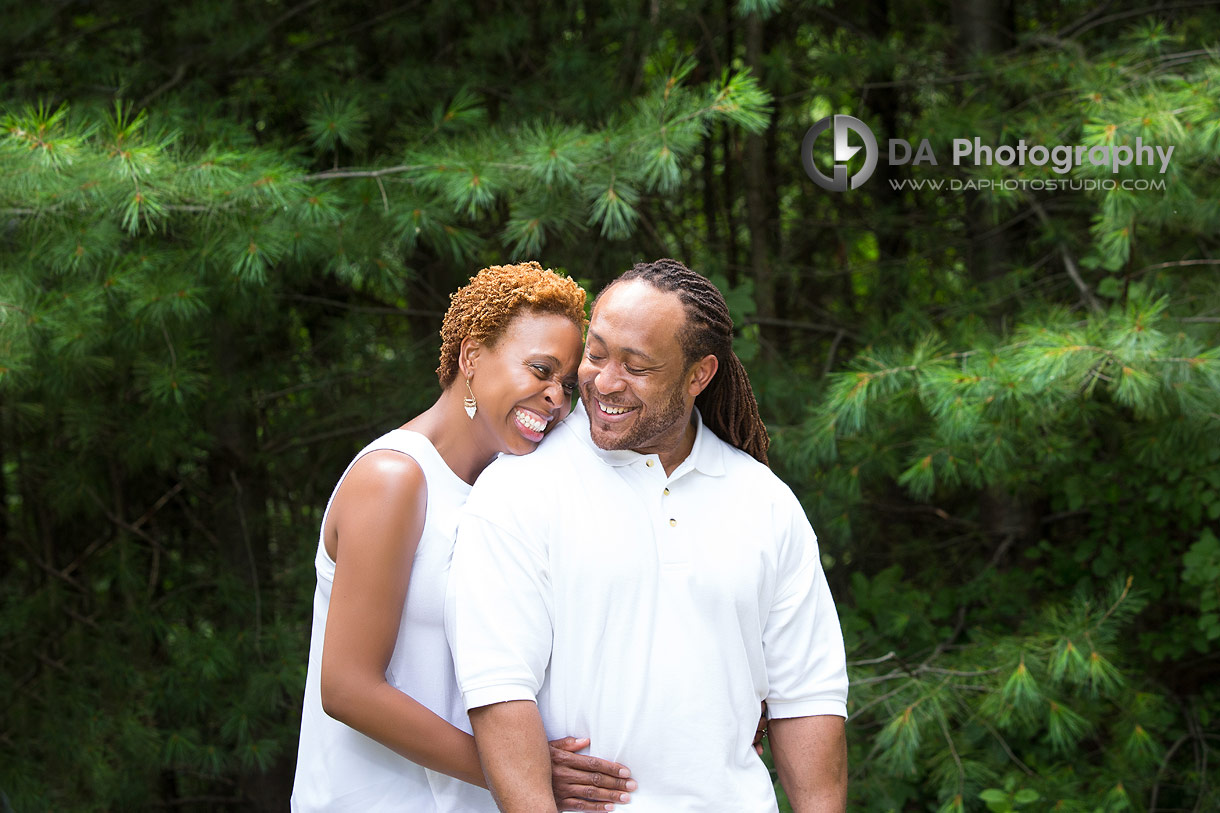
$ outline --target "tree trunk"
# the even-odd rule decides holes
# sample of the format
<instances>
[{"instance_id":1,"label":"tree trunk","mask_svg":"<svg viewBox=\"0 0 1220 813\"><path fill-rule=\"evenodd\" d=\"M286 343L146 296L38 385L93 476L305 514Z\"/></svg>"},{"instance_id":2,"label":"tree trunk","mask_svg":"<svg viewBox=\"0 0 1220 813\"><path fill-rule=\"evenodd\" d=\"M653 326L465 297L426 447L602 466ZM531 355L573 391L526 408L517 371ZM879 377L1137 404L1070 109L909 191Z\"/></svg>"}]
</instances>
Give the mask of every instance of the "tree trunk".
<instances>
[{"instance_id":1,"label":"tree trunk","mask_svg":"<svg viewBox=\"0 0 1220 813\"><path fill-rule=\"evenodd\" d=\"M765 135L750 134L746 136L744 180L747 222L750 238L750 268L753 281L756 316L760 320L763 339L762 345L765 354L774 343L775 287L767 201L767 191L771 186L767 170ZM763 22L756 13L746 19L745 50L745 62L757 78L761 76Z\"/></svg>"},{"instance_id":2,"label":"tree trunk","mask_svg":"<svg viewBox=\"0 0 1220 813\"><path fill-rule=\"evenodd\" d=\"M957 66L960 71L968 71L976 60L998 55L1013 46L1014 24L1011 0L951 0L952 21L956 29ZM998 211L990 197L973 191L965 191L963 198L968 236L967 267L977 285L985 285L1009 271L1009 258L1015 256L1009 243L1011 237L1004 230L997 230Z\"/></svg>"}]
</instances>

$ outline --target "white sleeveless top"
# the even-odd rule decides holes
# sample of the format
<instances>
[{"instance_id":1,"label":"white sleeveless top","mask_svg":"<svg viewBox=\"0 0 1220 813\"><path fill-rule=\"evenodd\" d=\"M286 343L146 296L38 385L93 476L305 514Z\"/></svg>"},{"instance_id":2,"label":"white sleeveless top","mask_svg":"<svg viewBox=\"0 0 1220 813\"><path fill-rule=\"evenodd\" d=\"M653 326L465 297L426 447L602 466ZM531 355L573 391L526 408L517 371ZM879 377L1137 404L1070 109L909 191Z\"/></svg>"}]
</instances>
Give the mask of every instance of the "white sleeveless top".
<instances>
[{"instance_id":1,"label":"white sleeveless top","mask_svg":"<svg viewBox=\"0 0 1220 813\"><path fill-rule=\"evenodd\" d=\"M324 636L335 566L324 545L324 534L320 532L315 564L317 575L307 676L291 810L296 811L403 811L411 813L491 813L497 809L488 791L422 767L331 717L322 710L319 685ZM420 467L427 483L426 518L414 560L396 644L385 674L388 682L455 726L470 734L470 727L458 687L444 629L444 604L449 567L460 511L471 488L450 469L425 435L397 428L371 443L356 456L336 485L322 519L323 529L335 494L356 461L371 451L392 450L411 456Z\"/></svg>"}]
</instances>

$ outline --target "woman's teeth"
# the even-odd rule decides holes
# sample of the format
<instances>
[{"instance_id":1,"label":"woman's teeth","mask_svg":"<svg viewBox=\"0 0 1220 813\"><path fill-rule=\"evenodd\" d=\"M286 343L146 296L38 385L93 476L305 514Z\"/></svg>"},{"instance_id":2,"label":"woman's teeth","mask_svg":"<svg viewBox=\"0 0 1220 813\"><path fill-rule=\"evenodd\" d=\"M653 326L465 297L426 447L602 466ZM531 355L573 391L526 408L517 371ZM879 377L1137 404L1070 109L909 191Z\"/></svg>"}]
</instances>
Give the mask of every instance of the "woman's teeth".
<instances>
[{"instance_id":1,"label":"woman's teeth","mask_svg":"<svg viewBox=\"0 0 1220 813\"><path fill-rule=\"evenodd\" d=\"M519 409L514 411L517 419L522 425L534 432L541 433L545 430L547 423L522 410Z\"/></svg>"}]
</instances>

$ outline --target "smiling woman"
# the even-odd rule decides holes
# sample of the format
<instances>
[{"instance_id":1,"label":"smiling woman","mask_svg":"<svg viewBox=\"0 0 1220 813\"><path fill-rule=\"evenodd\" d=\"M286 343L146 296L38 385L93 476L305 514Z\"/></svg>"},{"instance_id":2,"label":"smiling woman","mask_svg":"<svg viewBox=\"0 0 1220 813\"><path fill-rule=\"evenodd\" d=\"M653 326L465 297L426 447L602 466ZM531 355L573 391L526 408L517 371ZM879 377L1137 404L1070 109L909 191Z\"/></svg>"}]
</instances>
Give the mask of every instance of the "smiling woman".
<instances>
[{"instance_id":1,"label":"smiling woman","mask_svg":"<svg viewBox=\"0 0 1220 813\"><path fill-rule=\"evenodd\" d=\"M535 312L527 318L514 319L495 341L478 341L468 337L461 345L458 363L466 384L467 399L474 407L472 433L484 435L486 446L505 453L526 454L540 441L553 421L566 415L570 407L575 378L574 365L579 361L580 329L568 316Z\"/></svg>"},{"instance_id":2,"label":"smiling woman","mask_svg":"<svg viewBox=\"0 0 1220 813\"><path fill-rule=\"evenodd\" d=\"M476 477L497 454L529 454L570 410L584 323L584 291L570 280L532 263L486 268L454 295L444 321L438 375L443 391L431 408L365 447L339 480L323 518L315 564L317 572L312 635L292 807L296 811L404 809L424 813L493 811L457 687L442 621L447 572L460 509ZM561 800L582 800L595 810L630 787L619 765L574 753L588 745L587 739L565 738L552 744L556 796Z\"/></svg>"}]
</instances>

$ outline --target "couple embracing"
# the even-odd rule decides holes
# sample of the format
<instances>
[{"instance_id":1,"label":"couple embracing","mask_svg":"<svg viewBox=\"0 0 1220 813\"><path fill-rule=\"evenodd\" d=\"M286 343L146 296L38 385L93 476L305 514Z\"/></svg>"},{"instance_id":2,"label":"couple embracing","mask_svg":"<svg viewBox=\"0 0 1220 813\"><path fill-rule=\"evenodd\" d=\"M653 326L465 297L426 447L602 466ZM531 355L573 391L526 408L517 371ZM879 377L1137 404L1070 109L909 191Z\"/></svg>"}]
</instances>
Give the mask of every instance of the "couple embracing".
<instances>
[{"instance_id":1,"label":"couple embracing","mask_svg":"<svg viewBox=\"0 0 1220 813\"><path fill-rule=\"evenodd\" d=\"M583 343L585 293L575 283L533 263L485 269L454 295L443 325L438 375L443 390L433 407L365 447L343 474L324 515L315 563L319 577L292 809L477 813L631 809L643 813L775 813L778 803L754 738L762 703L776 770L795 811L844 811L846 802L846 675L842 638L812 530L796 497L766 467L767 436L746 373L732 350L732 324L723 296L707 279L671 259L635 265L596 297Z\"/></svg>"}]
</instances>

